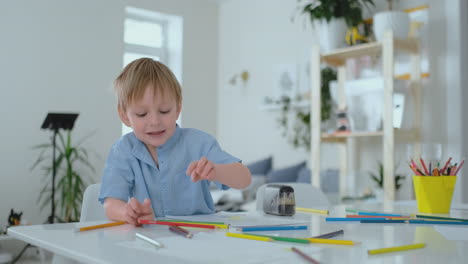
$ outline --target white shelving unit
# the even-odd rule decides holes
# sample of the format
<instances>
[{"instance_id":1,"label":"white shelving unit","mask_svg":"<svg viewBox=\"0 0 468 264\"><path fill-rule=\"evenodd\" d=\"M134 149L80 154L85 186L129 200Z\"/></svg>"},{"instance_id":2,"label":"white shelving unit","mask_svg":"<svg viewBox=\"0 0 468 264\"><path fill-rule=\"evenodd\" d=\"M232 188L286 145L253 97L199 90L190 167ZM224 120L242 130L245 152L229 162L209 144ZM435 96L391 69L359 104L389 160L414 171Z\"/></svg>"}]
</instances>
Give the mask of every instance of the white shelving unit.
<instances>
[{"instance_id":1,"label":"white shelving unit","mask_svg":"<svg viewBox=\"0 0 468 264\"><path fill-rule=\"evenodd\" d=\"M395 200L394 173L394 155L395 135L402 136L414 143L414 156L420 156L421 148L420 139L421 117L421 71L420 66L419 43L417 39L399 40L393 38L391 31L385 33L384 38L381 42L368 43L341 49L322 55L318 46L312 47L311 62L311 158L312 175L320 175L320 150L322 142L338 142L340 175L339 185L340 196L342 197L348 194L348 182L354 183L355 179L348 172L348 158L349 146L354 144L355 138L366 137L382 137L382 144L384 175L384 199L389 200ZM346 78L345 61L350 58L360 57L365 55L382 55L382 76L384 80L383 109L383 130L376 132L365 132L341 134L322 134L320 129L321 119L321 94L321 62L337 68L338 86L338 104L341 109L346 108L345 91L344 86ZM410 89L413 94L414 114L414 124L412 129L405 131L394 129L393 124L394 63L395 49L407 52L411 56ZM312 177L311 181L314 186L320 187L320 177Z\"/></svg>"}]
</instances>

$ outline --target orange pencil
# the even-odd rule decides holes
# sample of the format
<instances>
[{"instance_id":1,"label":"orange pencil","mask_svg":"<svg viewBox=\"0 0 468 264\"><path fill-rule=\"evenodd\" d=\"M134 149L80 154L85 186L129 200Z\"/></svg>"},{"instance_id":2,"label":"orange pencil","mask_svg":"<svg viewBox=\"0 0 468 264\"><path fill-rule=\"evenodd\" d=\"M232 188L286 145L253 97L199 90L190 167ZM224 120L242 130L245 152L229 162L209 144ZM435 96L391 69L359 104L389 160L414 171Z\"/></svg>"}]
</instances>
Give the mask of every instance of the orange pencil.
<instances>
[{"instance_id":1,"label":"orange pencil","mask_svg":"<svg viewBox=\"0 0 468 264\"><path fill-rule=\"evenodd\" d=\"M102 228L115 226L122 225L128 223L125 221L119 221L117 222L113 222L102 224L90 226L78 228L75 229L75 232L78 232L90 230Z\"/></svg>"}]
</instances>

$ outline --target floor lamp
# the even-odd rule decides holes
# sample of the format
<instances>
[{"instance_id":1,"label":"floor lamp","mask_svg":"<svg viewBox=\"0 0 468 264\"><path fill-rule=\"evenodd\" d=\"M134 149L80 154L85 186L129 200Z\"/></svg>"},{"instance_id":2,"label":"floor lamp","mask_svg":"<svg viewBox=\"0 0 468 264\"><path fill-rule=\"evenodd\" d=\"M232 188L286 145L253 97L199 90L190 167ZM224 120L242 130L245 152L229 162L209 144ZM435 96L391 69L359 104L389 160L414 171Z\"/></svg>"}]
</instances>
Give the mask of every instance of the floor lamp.
<instances>
[{"instance_id":1,"label":"floor lamp","mask_svg":"<svg viewBox=\"0 0 468 264\"><path fill-rule=\"evenodd\" d=\"M41 127L43 129L49 129L53 131L52 142L53 151L52 162L52 190L51 199L52 203L51 208L51 214L48 219L48 223L53 224L55 219L55 185L56 173L57 173L55 164L56 154L56 137L58 133L59 129L70 130L73 128L75 120L78 116L78 113L48 113Z\"/></svg>"}]
</instances>

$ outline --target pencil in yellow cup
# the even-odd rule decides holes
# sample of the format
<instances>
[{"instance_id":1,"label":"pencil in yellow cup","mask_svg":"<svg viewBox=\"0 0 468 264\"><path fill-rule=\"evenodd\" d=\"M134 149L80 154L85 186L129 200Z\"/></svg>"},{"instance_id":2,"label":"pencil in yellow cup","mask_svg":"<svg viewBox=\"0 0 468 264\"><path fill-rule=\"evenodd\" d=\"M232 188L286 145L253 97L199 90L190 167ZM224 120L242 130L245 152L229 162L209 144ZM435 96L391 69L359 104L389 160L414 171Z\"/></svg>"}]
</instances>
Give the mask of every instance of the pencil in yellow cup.
<instances>
[{"instance_id":1,"label":"pencil in yellow cup","mask_svg":"<svg viewBox=\"0 0 468 264\"><path fill-rule=\"evenodd\" d=\"M117 222L113 222L102 224L90 226L78 228L77 228L73 231L78 232L90 230L102 228L116 226L126 224L126 221L119 221Z\"/></svg>"},{"instance_id":2,"label":"pencil in yellow cup","mask_svg":"<svg viewBox=\"0 0 468 264\"><path fill-rule=\"evenodd\" d=\"M402 251L407 250L409 250L423 248L427 245L424 243L418 243L416 244L406 245L402 246L392 247L377 249L372 250L368 250L368 254L371 255L386 253Z\"/></svg>"},{"instance_id":3,"label":"pencil in yellow cup","mask_svg":"<svg viewBox=\"0 0 468 264\"><path fill-rule=\"evenodd\" d=\"M328 215L329 213L329 211L328 210L324 210L314 209L308 208L296 207L296 211L306 212L313 213L323 214Z\"/></svg>"},{"instance_id":4,"label":"pencil in yellow cup","mask_svg":"<svg viewBox=\"0 0 468 264\"><path fill-rule=\"evenodd\" d=\"M359 243L360 242L357 242L349 240L339 240L331 239L313 238L306 238L312 243L318 243L327 244L344 245L355 245Z\"/></svg>"},{"instance_id":5,"label":"pencil in yellow cup","mask_svg":"<svg viewBox=\"0 0 468 264\"><path fill-rule=\"evenodd\" d=\"M274 240L268 237L259 236L251 235L236 233L226 232L226 236L239 238L255 240L269 242L273 241Z\"/></svg>"}]
</instances>

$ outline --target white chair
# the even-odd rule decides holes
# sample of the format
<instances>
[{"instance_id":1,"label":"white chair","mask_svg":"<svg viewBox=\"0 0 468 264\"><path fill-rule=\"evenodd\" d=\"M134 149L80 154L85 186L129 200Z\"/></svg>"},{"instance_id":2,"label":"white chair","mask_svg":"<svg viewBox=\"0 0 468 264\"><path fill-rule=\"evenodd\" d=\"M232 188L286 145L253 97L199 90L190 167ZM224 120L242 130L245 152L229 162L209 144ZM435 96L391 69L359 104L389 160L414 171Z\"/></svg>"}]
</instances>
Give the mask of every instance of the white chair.
<instances>
[{"instance_id":1,"label":"white chair","mask_svg":"<svg viewBox=\"0 0 468 264\"><path fill-rule=\"evenodd\" d=\"M101 203L98 201L100 188L100 183L96 183L98 184L93 184L88 186L83 194L83 198L81 211L80 222L93 221L103 220L107 220L104 209Z\"/></svg>"},{"instance_id":2,"label":"white chair","mask_svg":"<svg viewBox=\"0 0 468 264\"><path fill-rule=\"evenodd\" d=\"M294 190L295 201L296 207L313 208L317 208L321 209L329 206L330 204L327 198L323 192L319 188L315 187L310 184L306 183L297 183L290 182L286 183L270 183L272 184L287 185L293 188ZM269 184L264 184L258 188L256 195L256 211L263 211L263 202L265 187Z\"/></svg>"},{"instance_id":3,"label":"white chair","mask_svg":"<svg viewBox=\"0 0 468 264\"><path fill-rule=\"evenodd\" d=\"M98 200L100 188L100 183L94 184L88 186L83 194L83 198L81 211L80 222L92 221L107 220L107 216L105 214L105 210L101 204ZM60 255L54 254L52 261L53 264L81 264L81 262L76 261L67 257Z\"/></svg>"}]
</instances>

